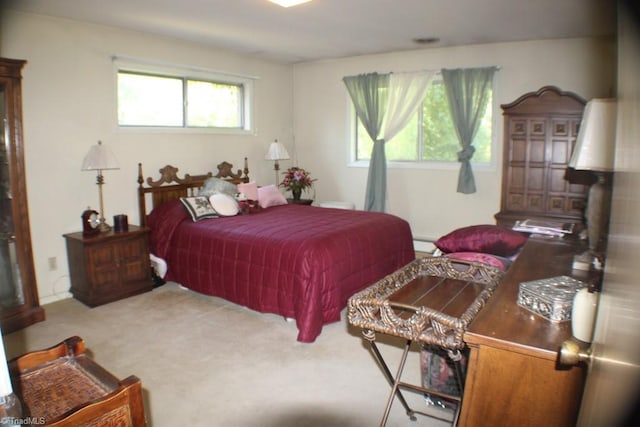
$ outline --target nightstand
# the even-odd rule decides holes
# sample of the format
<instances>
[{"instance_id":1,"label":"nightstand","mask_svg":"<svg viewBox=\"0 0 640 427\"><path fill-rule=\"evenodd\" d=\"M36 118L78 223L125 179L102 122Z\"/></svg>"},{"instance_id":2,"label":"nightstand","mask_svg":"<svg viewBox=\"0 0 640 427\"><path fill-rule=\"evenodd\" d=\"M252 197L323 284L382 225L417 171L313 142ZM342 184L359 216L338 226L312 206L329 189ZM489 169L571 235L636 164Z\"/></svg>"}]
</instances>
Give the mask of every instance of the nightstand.
<instances>
[{"instance_id":1,"label":"nightstand","mask_svg":"<svg viewBox=\"0 0 640 427\"><path fill-rule=\"evenodd\" d=\"M130 225L127 232L103 232L93 236L85 237L82 232L65 234L70 275L71 279L71 292L75 298L89 306L93 307L152 290L152 285L148 241L149 229Z\"/></svg>"},{"instance_id":2,"label":"nightstand","mask_svg":"<svg viewBox=\"0 0 640 427\"><path fill-rule=\"evenodd\" d=\"M289 198L287 198L288 205L289 204L293 204L310 205L313 203L313 199L302 199L296 200Z\"/></svg>"}]
</instances>

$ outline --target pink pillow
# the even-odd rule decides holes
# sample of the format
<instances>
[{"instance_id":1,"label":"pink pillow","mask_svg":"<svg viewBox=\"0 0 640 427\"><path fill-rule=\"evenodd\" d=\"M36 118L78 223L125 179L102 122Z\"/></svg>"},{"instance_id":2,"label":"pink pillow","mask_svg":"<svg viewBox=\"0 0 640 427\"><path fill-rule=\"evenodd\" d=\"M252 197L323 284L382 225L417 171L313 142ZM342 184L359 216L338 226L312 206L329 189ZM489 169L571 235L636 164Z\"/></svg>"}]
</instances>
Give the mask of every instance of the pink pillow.
<instances>
[{"instance_id":1,"label":"pink pillow","mask_svg":"<svg viewBox=\"0 0 640 427\"><path fill-rule=\"evenodd\" d=\"M267 208L273 206L283 205L287 204L287 200L278 189L275 185L271 184L263 187L258 188L257 192L258 194L258 199L260 207Z\"/></svg>"},{"instance_id":2,"label":"pink pillow","mask_svg":"<svg viewBox=\"0 0 640 427\"><path fill-rule=\"evenodd\" d=\"M250 182L248 183L241 183L237 185L237 189L238 193L243 193L247 199L252 200L258 200L258 187L256 182Z\"/></svg>"},{"instance_id":3,"label":"pink pillow","mask_svg":"<svg viewBox=\"0 0 640 427\"><path fill-rule=\"evenodd\" d=\"M457 229L441 237L435 242L435 246L444 253L461 252L478 252L508 257L517 253L527 240L527 235L502 227L494 225L476 225Z\"/></svg>"},{"instance_id":4,"label":"pink pillow","mask_svg":"<svg viewBox=\"0 0 640 427\"><path fill-rule=\"evenodd\" d=\"M467 261L480 263L494 267L504 271L507 269L510 264L506 259L489 254L484 253L470 252L456 252L454 253L449 253L445 255L446 257L457 260Z\"/></svg>"}]
</instances>

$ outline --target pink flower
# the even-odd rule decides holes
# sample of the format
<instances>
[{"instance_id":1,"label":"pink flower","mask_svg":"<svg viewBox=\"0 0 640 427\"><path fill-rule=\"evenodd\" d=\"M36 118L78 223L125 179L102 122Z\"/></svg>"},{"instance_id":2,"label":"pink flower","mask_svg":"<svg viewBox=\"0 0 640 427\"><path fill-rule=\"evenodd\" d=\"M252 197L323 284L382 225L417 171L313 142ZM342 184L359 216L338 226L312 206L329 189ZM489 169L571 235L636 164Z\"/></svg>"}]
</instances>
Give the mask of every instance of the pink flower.
<instances>
[{"instance_id":1,"label":"pink flower","mask_svg":"<svg viewBox=\"0 0 640 427\"><path fill-rule=\"evenodd\" d=\"M312 187L312 184L315 179L312 179L309 173L305 170L301 168L296 167L292 167L282 174L284 175L282 182L278 185L291 191L296 190L302 190L308 187Z\"/></svg>"}]
</instances>

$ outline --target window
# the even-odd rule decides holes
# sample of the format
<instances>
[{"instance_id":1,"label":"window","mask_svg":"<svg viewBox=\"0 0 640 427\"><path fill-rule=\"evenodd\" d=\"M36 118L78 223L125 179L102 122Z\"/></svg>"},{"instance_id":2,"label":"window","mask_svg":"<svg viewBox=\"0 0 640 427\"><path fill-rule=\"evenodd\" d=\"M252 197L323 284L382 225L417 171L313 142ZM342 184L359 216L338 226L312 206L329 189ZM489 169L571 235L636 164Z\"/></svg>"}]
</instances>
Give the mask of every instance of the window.
<instances>
[{"instance_id":1,"label":"window","mask_svg":"<svg viewBox=\"0 0 640 427\"><path fill-rule=\"evenodd\" d=\"M250 114L252 83L250 79L236 78L225 76L209 75L187 76L188 71L181 75L141 71L137 69L120 68L117 72L117 107L118 125L122 127L160 127L213 129L232 131L251 131Z\"/></svg>"},{"instance_id":2,"label":"window","mask_svg":"<svg viewBox=\"0 0 640 427\"><path fill-rule=\"evenodd\" d=\"M428 88L422 107L404 129L385 145L385 152L388 162L411 162L415 163L434 162L457 162L457 153L461 148L451 118L444 84L442 80L435 80ZM492 135L492 97L490 97L473 145L476 150L472 159L472 163L491 163ZM361 122L357 119L355 129L355 161L370 160L373 143Z\"/></svg>"}]
</instances>

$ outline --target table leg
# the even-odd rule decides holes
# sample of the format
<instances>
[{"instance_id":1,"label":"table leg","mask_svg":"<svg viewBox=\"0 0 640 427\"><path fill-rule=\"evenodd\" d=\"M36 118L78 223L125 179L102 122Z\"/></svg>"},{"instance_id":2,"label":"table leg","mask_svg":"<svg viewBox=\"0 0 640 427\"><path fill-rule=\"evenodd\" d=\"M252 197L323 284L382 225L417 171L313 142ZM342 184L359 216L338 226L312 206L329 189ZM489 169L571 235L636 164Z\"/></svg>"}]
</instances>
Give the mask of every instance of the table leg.
<instances>
[{"instance_id":1,"label":"table leg","mask_svg":"<svg viewBox=\"0 0 640 427\"><path fill-rule=\"evenodd\" d=\"M399 388L399 385L411 344L411 340L407 340L403 354L401 358L397 373L395 379L393 376L382 356L375 342L375 335L372 337L364 333L365 338L369 341L372 351L376 360L382 369L385 376L392 386L392 390L388 399L384 414L380 424L381 427L385 427L390 411L394 397L398 398L405 409L406 413L412 421L416 421L417 419L414 412L409 406Z\"/></svg>"},{"instance_id":2,"label":"table leg","mask_svg":"<svg viewBox=\"0 0 640 427\"><path fill-rule=\"evenodd\" d=\"M457 380L460 394L456 409L454 415L452 426L457 426L458 421L461 410L463 396L464 392L465 382L465 377L463 373L461 364L460 359L456 360L453 360Z\"/></svg>"}]
</instances>

